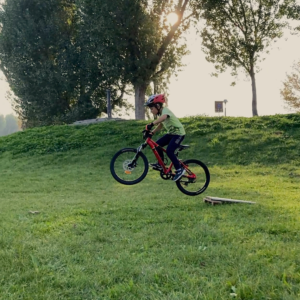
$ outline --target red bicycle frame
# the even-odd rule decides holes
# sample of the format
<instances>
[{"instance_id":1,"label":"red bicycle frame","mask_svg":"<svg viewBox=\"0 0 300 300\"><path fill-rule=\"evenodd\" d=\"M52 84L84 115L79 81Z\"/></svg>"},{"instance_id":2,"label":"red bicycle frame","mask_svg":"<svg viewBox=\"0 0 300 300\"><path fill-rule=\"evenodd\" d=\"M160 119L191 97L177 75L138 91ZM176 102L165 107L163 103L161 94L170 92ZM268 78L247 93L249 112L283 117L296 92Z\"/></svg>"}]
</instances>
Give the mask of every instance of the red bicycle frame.
<instances>
[{"instance_id":1,"label":"red bicycle frame","mask_svg":"<svg viewBox=\"0 0 300 300\"><path fill-rule=\"evenodd\" d=\"M168 174L171 170L173 166L173 162L171 162L170 166L167 168L164 163L156 149L156 148L160 147L166 154L166 149L160 146L149 137L146 140L146 144L148 144L152 150L160 165L162 166L164 174ZM196 179L196 175L192 172L189 169L187 165L185 165L181 160L180 162L182 165L186 170L188 174L182 176L184 177L195 180Z\"/></svg>"}]
</instances>

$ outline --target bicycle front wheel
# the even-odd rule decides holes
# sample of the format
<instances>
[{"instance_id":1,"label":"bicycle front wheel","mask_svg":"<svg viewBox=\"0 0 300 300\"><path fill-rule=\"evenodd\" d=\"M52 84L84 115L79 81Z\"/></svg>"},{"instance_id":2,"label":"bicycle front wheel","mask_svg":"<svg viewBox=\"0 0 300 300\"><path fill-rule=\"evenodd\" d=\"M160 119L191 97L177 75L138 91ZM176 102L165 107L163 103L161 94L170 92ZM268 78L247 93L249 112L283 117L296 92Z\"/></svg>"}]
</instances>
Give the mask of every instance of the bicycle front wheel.
<instances>
[{"instance_id":1,"label":"bicycle front wheel","mask_svg":"<svg viewBox=\"0 0 300 300\"><path fill-rule=\"evenodd\" d=\"M208 168L203 162L193 159L182 161L185 166L186 172L176 183L179 190L183 193L190 196L195 196L200 194L204 192L207 188L209 184L210 180L210 174Z\"/></svg>"},{"instance_id":2,"label":"bicycle front wheel","mask_svg":"<svg viewBox=\"0 0 300 300\"><path fill-rule=\"evenodd\" d=\"M137 149L131 148L125 148L116 153L112 159L110 165L110 169L111 173L115 180L116 180L120 183L127 185L131 185L136 184L142 181L146 177L148 170L148 161L145 155L141 152L137 153Z\"/></svg>"}]
</instances>

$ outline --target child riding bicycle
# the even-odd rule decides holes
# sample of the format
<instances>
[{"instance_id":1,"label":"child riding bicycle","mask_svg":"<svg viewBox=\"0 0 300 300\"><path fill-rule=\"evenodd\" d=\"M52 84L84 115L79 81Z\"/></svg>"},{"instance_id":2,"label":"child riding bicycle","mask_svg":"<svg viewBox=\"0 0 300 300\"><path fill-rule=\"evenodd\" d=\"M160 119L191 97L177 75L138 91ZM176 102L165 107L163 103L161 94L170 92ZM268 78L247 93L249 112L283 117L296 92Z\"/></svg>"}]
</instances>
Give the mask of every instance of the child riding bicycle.
<instances>
[{"instance_id":1,"label":"child riding bicycle","mask_svg":"<svg viewBox=\"0 0 300 300\"><path fill-rule=\"evenodd\" d=\"M185 169L181 166L179 161L175 154L175 151L179 146L183 140L186 134L183 126L176 116L166 107L164 107L166 100L164 94L158 94L150 96L144 106L149 107L151 111L154 116L159 116L159 118L151 123L146 125L146 130L150 131L155 125L159 125L150 133L153 135L161 130L163 125L167 131L165 135L156 141L157 144L162 147L168 145L166 150L168 156L173 163L176 170L176 173L173 182L178 180L186 173ZM151 163L151 167L156 170L163 170L159 163ZM163 161L164 161L164 156L163 151L159 148L156 149Z\"/></svg>"}]
</instances>

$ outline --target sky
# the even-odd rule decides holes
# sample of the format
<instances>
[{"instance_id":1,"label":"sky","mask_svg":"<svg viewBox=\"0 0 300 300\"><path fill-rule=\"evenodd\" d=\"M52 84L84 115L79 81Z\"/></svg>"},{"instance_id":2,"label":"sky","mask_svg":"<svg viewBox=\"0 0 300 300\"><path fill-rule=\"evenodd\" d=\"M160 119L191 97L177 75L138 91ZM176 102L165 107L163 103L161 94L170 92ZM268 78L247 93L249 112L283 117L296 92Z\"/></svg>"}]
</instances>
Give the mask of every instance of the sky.
<instances>
[{"instance_id":1,"label":"sky","mask_svg":"<svg viewBox=\"0 0 300 300\"><path fill-rule=\"evenodd\" d=\"M187 65L177 78L173 78L170 85L169 108L179 117L201 114L206 114L210 116L216 116L220 114L215 112L215 106L213 102L227 100L226 111L227 116L237 116L252 117L252 87L250 78L241 70L240 71L234 87L229 85L236 79L230 75L230 69L216 78L209 75L215 71L213 64L206 61L205 56L201 49L201 39L194 34L190 34L187 42L190 48L191 54L183 59ZM273 45L269 54L265 55L266 59L259 64L261 71L256 74L258 115L265 115L282 114L292 112L284 108L286 106L281 97L280 91L286 78L286 74L291 72L293 63L300 60L299 44L300 42L300 35L296 36L286 32L286 35Z\"/></svg>"},{"instance_id":2,"label":"sky","mask_svg":"<svg viewBox=\"0 0 300 300\"><path fill-rule=\"evenodd\" d=\"M11 114L11 113L15 114L12 109L11 106L11 105L6 99L6 94L10 89L8 84L5 79L5 77L1 71L0 72L0 115L4 115Z\"/></svg>"},{"instance_id":3,"label":"sky","mask_svg":"<svg viewBox=\"0 0 300 300\"><path fill-rule=\"evenodd\" d=\"M221 75L217 78L210 75L214 70L214 66L205 60L205 56L201 49L201 38L195 34L193 29L187 36L187 44L191 54L184 57L183 62L186 65L177 77L173 76L169 86L169 107L177 117L181 117L199 115L205 114L211 116L219 116L225 113L215 113L214 108L214 102L219 101L228 100L226 107L226 112L227 116L237 116L252 117L252 95L251 80L244 75L244 72L240 71L234 87L230 86L231 82L236 80L230 74L229 70ZM287 74L291 72L293 63L300 60L299 44L300 42L300 35L292 35L287 31L283 38L282 38L270 48L270 53L265 55L266 60L259 64L261 71L256 74L258 115L269 115L289 113L280 95L280 91ZM6 100L5 96L9 88L3 74L0 74L0 114L4 115L13 113L10 103ZM134 118L134 113L132 113L128 118ZM134 102L133 97L130 102Z\"/></svg>"}]
</instances>

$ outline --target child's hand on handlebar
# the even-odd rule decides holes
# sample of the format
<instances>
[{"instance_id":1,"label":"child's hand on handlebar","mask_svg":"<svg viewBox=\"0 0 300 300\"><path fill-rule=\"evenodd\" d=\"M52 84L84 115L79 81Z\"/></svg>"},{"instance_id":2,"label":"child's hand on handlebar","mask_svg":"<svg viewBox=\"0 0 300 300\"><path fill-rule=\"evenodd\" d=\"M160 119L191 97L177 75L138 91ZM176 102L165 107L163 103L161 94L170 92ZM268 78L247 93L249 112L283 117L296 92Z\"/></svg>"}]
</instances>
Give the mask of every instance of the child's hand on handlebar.
<instances>
[{"instance_id":1,"label":"child's hand on handlebar","mask_svg":"<svg viewBox=\"0 0 300 300\"><path fill-rule=\"evenodd\" d=\"M152 123L146 125L146 130L149 131L153 128L154 124Z\"/></svg>"}]
</instances>

